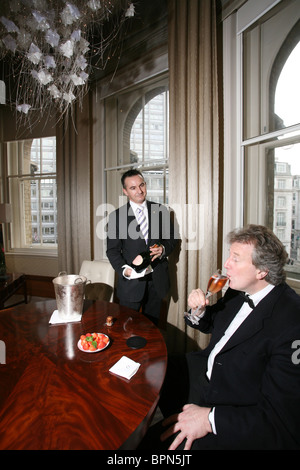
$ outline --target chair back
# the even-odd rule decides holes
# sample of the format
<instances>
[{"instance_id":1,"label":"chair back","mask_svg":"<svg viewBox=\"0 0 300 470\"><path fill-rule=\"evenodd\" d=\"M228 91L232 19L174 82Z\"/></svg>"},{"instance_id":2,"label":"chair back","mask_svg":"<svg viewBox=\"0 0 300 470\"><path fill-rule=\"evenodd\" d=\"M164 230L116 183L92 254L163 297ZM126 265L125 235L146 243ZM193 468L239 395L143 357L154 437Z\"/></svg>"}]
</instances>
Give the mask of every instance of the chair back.
<instances>
[{"instance_id":1,"label":"chair back","mask_svg":"<svg viewBox=\"0 0 300 470\"><path fill-rule=\"evenodd\" d=\"M115 280L115 272L111 265L109 261L101 260L84 260L82 263L79 274L85 276L90 283L87 283L85 290L85 298L95 300L102 300L113 301L114 290Z\"/></svg>"}]
</instances>

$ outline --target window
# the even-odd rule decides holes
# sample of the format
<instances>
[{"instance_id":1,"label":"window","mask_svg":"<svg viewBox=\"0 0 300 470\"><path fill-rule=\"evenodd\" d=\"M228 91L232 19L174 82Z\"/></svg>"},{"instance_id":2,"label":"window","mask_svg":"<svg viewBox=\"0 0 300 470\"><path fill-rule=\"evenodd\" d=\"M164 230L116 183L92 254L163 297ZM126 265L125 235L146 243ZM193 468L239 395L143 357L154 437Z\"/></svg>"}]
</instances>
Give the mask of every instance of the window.
<instances>
[{"instance_id":1,"label":"window","mask_svg":"<svg viewBox=\"0 0 300 470\"><path fill-rule=\"evenodd\" d=\"M143 95L140 101L141 110L135 119L130 132L130 152L135 162L141 164L145 168L143 171L147 185L147 196L149 200L160 203L167 203L168 177L167 163L168 159L168 91L164 88L156 88L149 93ZM147 164L156 167L152 170L147 170ZM132 119L130 112L128 120Z\"/></svg>"},{"instance_id":2,"label":"window","mask_svg":"<svg viewBox=\"0 0 300 470\"><path fill-rule=\"evenodd\" d=\"M277 179L279 180L275 181L275 188L277 185L277 189L285 189L286 181L282 179Z\"/></svg>"},{"instance_id":3,"label":"window","mask_svg":"<svg viewBox=\"0 0 300 470\"><path fill-rule=\"evenodd\" d=\"M110 196L110 187L120 183L121 174L130 168L137 168L142 172L147 183L147 198L155 202L168 203L168 177L169 137L168 133L169 121L169 97L167 79L162 79L121 94L116 98L118 105L118 133L117 166L110 167L109 162L113 161L111 149L114 145L112 141L107 150L107 161L106 170L107 174L108 202L113 201L113 195ZM107 103L107 109L110 109L111 98Z\"/></svg>"},{"instance_id":4,"label":"window","mask_svg":"<svg viewBox=\"0 0 300 470\"><path fill-rule=\"evenodd\" d=\"M12 204L13 211L11 229L11 248L15 250L30 248L57 248L57 200L56 177L56 137L44 138L7 143L7 159L9 199Z\"/></svg>"},{"instance_id":5,"label":"window","mask_svg":"<svg viewBox=\"0 0 300 470\"><path fill-rule=\"evenodd\" d=\"M290 2L281 2L244 31L242 36L243 54L242 68L243 72L243 110L242 145L244 157L245 180L244 195L244 223L261 223L270 227L286 247L289 257L294 262L287 265L288 277L299 278L300 272L300 203L298 189L300 174L300 94L299 90L300 70L300 15L298 2Z\"/></svg>"},{"instance_id":6,"label":"window","mask_svg":"<svg viewBox=\"0 0 300 470\"><path fill-rule=\"evenodd\" d=\"M280 197L280 195L277 199L277 206L281 208L287 207L286 206L286 198L284 197Z\"/></svg>"},{"instance_id":7,"label":"window","mask_svg":"<svg viewBox=\"0 0 300 470\"><path fill-rule=\"evenodd\" d=\"M286 214L283 212L277 212L277 226L286 226Z\"/></svg>"}]
</instances>

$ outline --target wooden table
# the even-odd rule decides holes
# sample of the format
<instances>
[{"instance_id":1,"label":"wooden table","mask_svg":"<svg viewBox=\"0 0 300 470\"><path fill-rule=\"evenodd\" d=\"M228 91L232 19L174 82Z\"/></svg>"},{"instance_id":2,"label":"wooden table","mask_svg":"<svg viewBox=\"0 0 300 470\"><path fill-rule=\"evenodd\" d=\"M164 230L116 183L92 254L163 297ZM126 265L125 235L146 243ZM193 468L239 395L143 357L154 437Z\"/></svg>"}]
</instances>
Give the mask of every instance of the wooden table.
<instances>
[{"instance_id":1,"label":"wooden table","mask_svg":"<svg viewBox=\"0 0 300 470\"><path fill-rule=\"evenodd\" d=\"M0 311L0 340L4 341L6 348L6 364L0 364L0 449L27 450L69 449L134 450L145 434L157 405L166 370L167 354L165 343L158 328L141 314L109 302L86 302L81 322L50 325L49 320L56 307L56 300L46 300ZM102 332L107 334L111 341L109 347L97 353L86 353L79 350L77 346L80 334ZM137 373L129 380L110 374L109 369L124 355L141 364ZM135 334L146 338L147 344L142 349L132 349L126 345L126 340ZM107 315L112 315L115 320L112 327L106 327L105 322Z\"/></svg>"}]
</instances>

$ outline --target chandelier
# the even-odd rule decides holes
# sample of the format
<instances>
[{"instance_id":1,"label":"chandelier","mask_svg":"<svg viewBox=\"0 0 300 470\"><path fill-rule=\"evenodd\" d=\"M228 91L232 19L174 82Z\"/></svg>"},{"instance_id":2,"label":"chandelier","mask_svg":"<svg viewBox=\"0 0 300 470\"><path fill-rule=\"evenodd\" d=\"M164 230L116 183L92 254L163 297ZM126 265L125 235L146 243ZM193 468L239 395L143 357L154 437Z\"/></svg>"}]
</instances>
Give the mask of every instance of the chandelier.
<instances>
[{"instance_id":1,"label":"chandelier","mask_svg":"<svg viewBox=\"0 0 300 470\"><path fill-rule=\"evenodd\" d=\"M54 109L60 119L70 109L75 102L81 101L88 88L89 79L94 68L104 69L109 59L114 53L124 31L124 26L130 17L134 17L134 6L131 1L125 0L10 0L1 6L0 21L0 58L9 65L9 74L4 78L14 84L14 90L8 98L18 115L30 119L31 112L36 111L51 113Z\"/></svg>"}]
</instances>

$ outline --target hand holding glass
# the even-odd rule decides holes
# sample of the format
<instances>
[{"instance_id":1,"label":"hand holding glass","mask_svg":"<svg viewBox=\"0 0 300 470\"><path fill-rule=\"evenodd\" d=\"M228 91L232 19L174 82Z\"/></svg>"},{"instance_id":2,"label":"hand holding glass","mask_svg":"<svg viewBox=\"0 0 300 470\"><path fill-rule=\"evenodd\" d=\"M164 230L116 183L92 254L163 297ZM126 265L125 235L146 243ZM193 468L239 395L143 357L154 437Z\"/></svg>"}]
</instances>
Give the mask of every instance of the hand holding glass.
<instances>
[{"instance_id":1,"label":"hand holding glass","mask_svg":"<svg viewBox=\"0 0 300 470\"><path fill-rule=\"evenodd\" d=\"M208 282L207 289L205 296L205 299L218 292L223 289L228 279L226 275L222 273L222 272L219 268L210 278ZM200 309L204 307L203 305L199 305L196 310L192 313L185 312L184 315L186 317L194 324L194 323L198 324L199 320L198 314Z\"/></svg>"}]
</instances>

